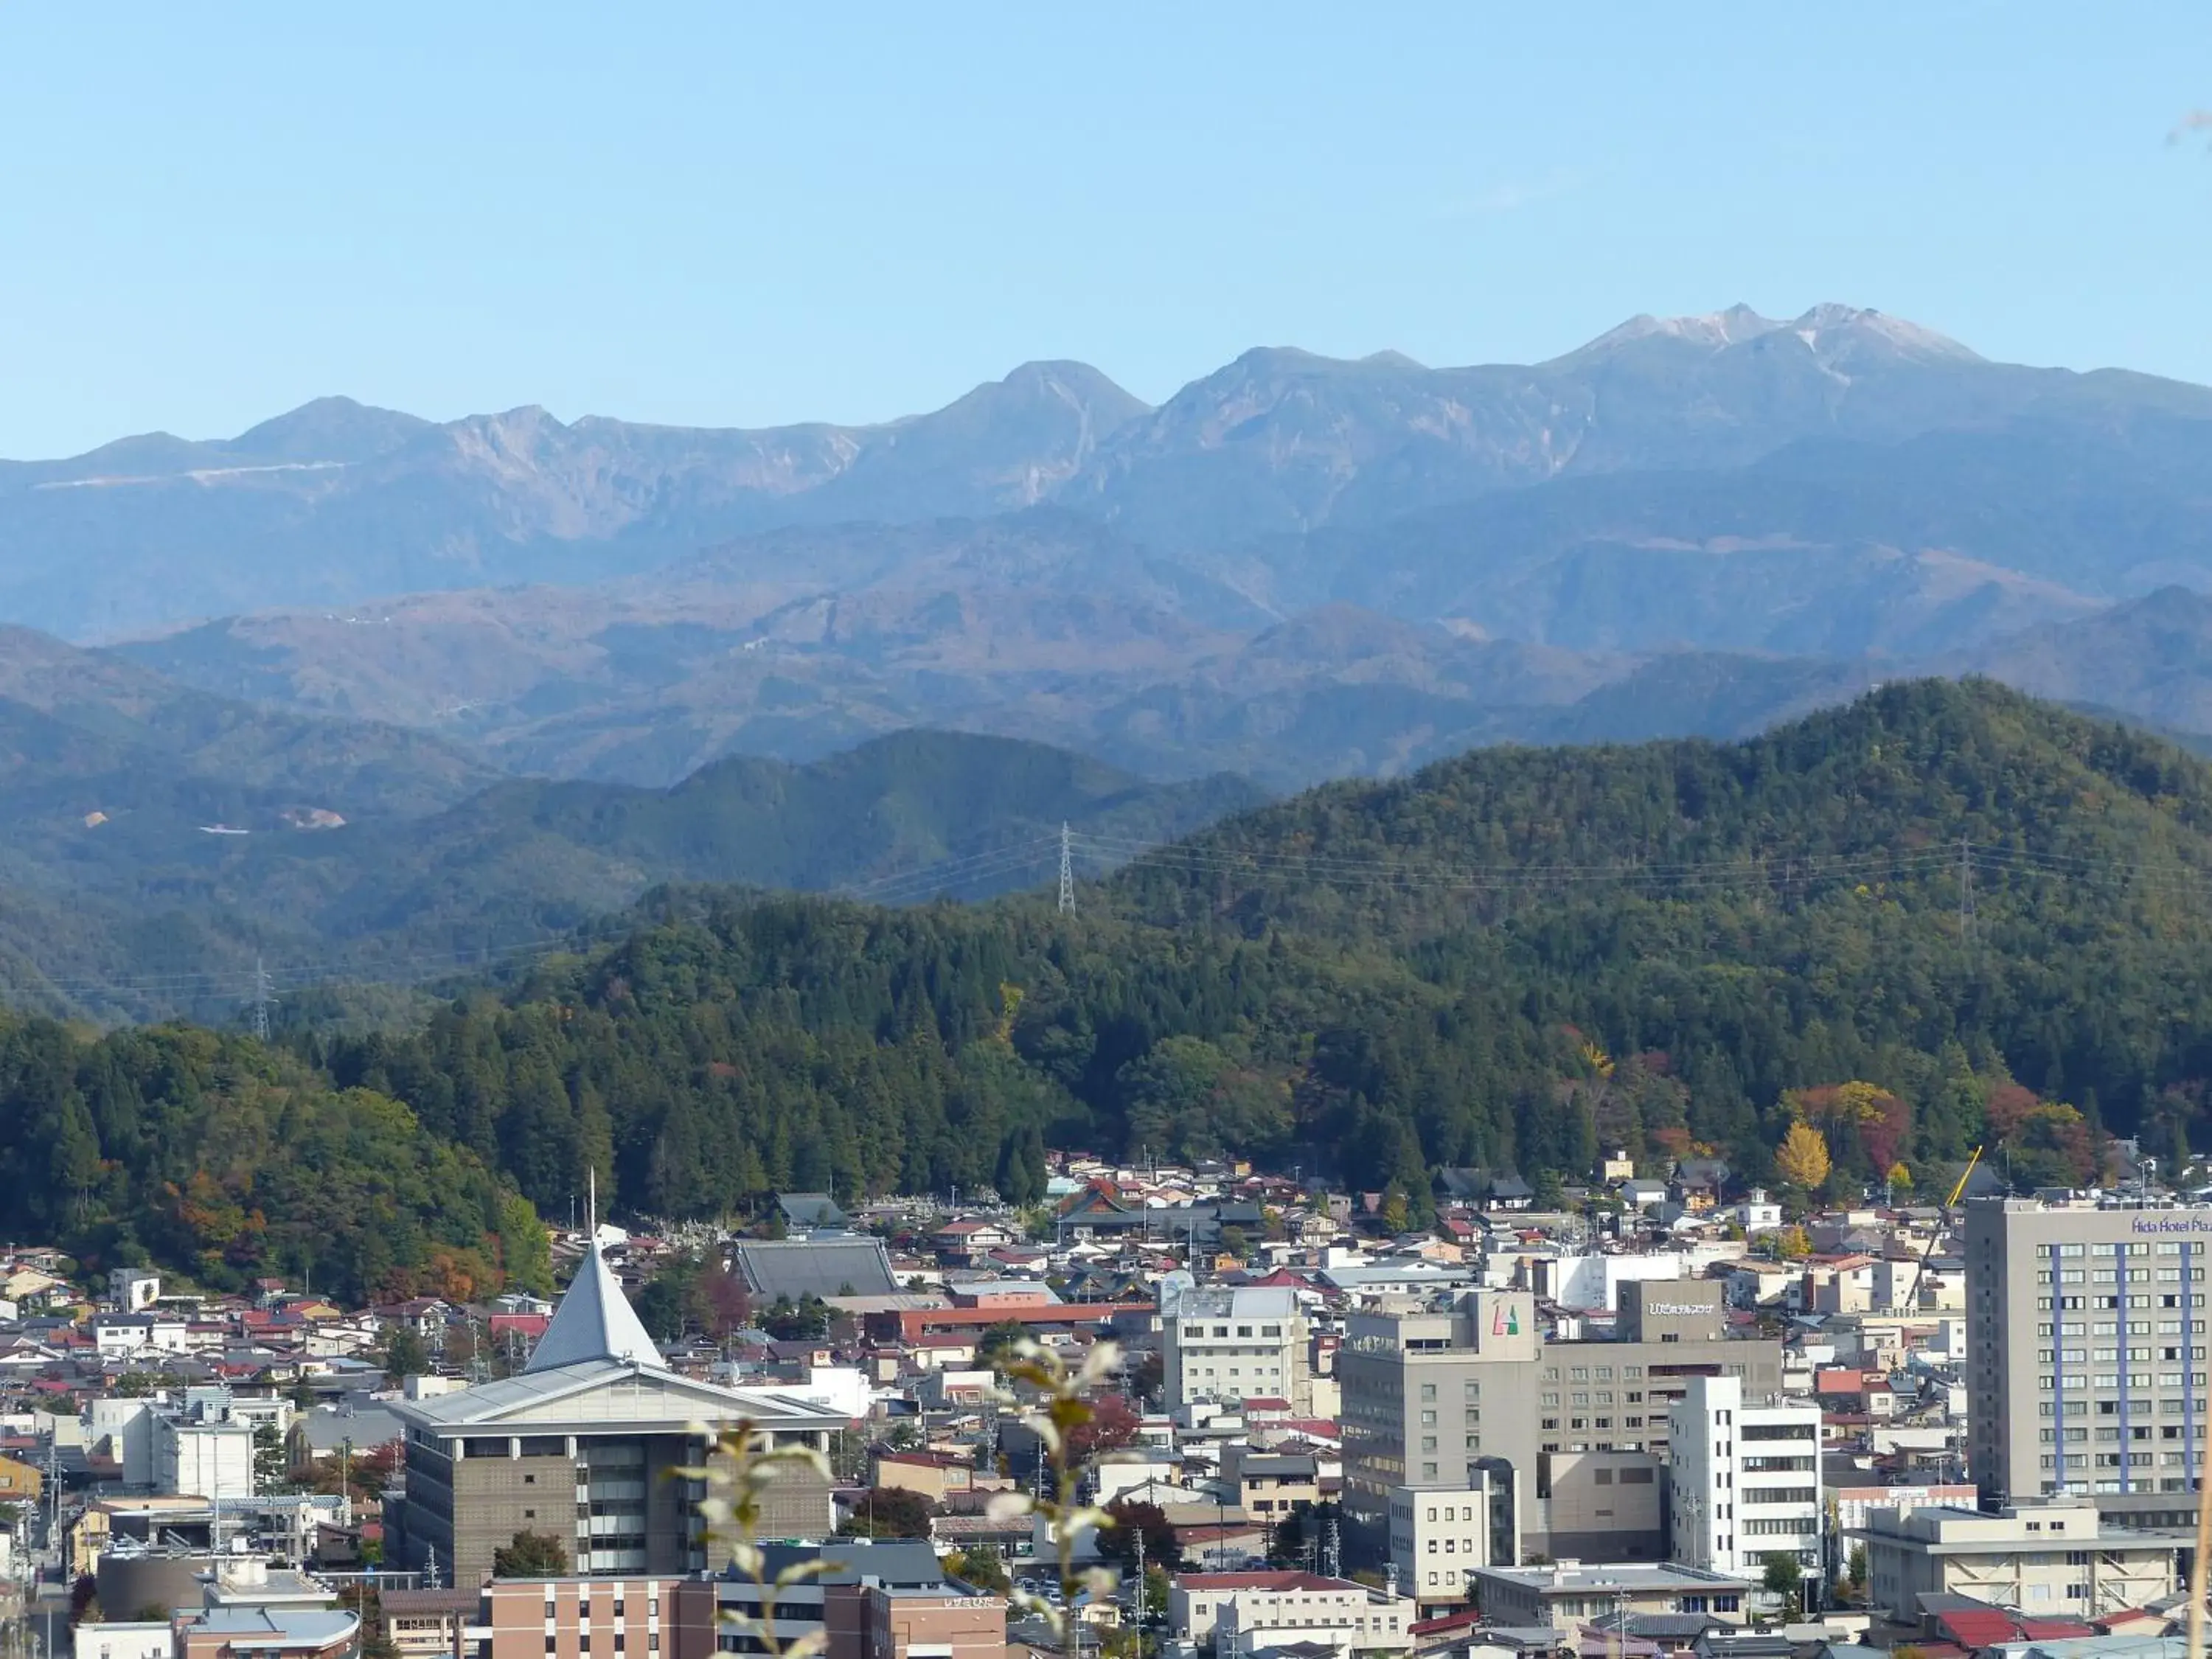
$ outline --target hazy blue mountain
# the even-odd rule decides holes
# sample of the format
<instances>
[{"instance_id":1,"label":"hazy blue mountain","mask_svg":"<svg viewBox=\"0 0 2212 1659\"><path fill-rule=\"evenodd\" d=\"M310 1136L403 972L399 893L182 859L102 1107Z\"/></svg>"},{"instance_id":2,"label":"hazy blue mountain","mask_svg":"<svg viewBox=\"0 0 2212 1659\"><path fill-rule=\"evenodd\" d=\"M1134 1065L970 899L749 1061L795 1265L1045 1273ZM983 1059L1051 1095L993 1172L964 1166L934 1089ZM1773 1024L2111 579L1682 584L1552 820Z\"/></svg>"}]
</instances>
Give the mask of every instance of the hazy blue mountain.
<instances>
[{"instance_id":1,"label":"hazy blue mountain","mask_svg":"<svg viewBox=\"0 0 2212 1659\"><path fill-rule=\"evenodd\" d=\"M349 817L398 818L427 815L461 800L497 775L484 762L431 735L394 723L332 719L219 696L168 679L109 653L84 650L27 629L0 628L0 820L16 823L57 804L65 780L71 818L101 811L118 820L125 805L181 787L264 795L289 808L331 810Z\"/></svg>"},{"instance_id":2,"label":"hazy blue mountain","mask_svg":"<svg viewBox=\"0 0 2212 1659\"><path fill-rule=\"evenodd\" d=\"M2212 416L2212 391L2116 371L2087 375L1990 362L1954 342L1882 313L1824 304L1787 323L1760 318L1741 307L1706 318L1637 319L1567 356L1539 365L1428 369L1392 353L1351 363L1288 350L1258 350L1184 389L1148 417L1132 423L1062 498L1091 504L1142 538L1165 544L1201 545L1326 525L1368 525L1504 488L1606 471L1707 470L1745 465L1790 443L1821 437L1893 444L1931 430L2025 419L2085 428L2139 412Z\"/></svg>"},{"instance_id":3,"label":"hazy blue mountain","mask_svg":"<svg viewBox=\"0 0 2212 1659\"><path fill-rule=\"evenodd\" d=\"M335 398L322 399L227 441L192 442L156 433L64 461L0 463L0 617L82 638L272 605L348 607L374 595L528 580L591 579L647 568L740 533L783 524L988 514L1026 507L1051 494L1144 405L1083 364L1031 364L933 413L874 427L806 425L755 432L659 427L590 416L566 424L536 407L434 424Z\"/></svg>"},{"instance_id":4,"label":"hazy blue mountain","mask_svg":"<svg viewBox=\"0 0 2212 1659\"><path fill-rule=\"evenodd\" d=\"M289 978L327 971L421 972L484 951L545 940L635 902L650 887L702 883L814 890L854 887L884 902L982 896L1049 879L1061 824L1136 847L1176 838L1268 798L1255 784L1226 775L1162 785L1042 744L950 732L902 732L805 766L744 757L724 760L665 790L587 781L497 781L438 812L404 819L368 814L340 823L303 814L297 791L155 763L123 737L106 738L1 698L0 999L141 1014L242 999L239 977L262 951Z\"/></svg>"},{"instance_id":5,"label":"hazy blue mountain","mask_svg":"<svg viewBox=\"0 0 2212 1659\"><path fill-rule=\"evenodd\" d=\"M2054 701L2123 714L2168 732L2212 734L2212 597L2187 588L2168 587L2077 622L2039 628L1946 659L1941 665L1952 671L1978 672Z\"/></svg>"},{"instance_id":6,"label":"hazy blue mountain","mask_svg":"<svg viewBox=\"0 0 2212 1659\"><path fill-rule=\"evenodd\" d=\"M1790 457L1793 445L1844 442L1881 451L1936 433L1971 434L1977 502L2029 485L2085 504L2081 536L2145 523L2108 508L2109 485L2136 468L2158 475L2148 527L2184 536L2170 479L2200 447L2212 392L2118 371L2084 374L1988 362L1954 342L1880 313L1823 305L1785 323L1735 310L1705 318L1636 320L1545 364L1428 368L1392 353L1347 362L1287 349L1254 350L1151 410L1085 364L1030 363L933 413L866 428L815 423L755 431L663 428L589 416L567 424L530 407L438 425L327 398L221 443L148 434L63 461L0 464L0 617L82 639L274 605L350 611L380 594L631 575L733 538L786 527L983 517L1051 503L1102 520L1150 555L1223 560L1263 538L1383 524L1495 493L1604 475L1741 470L1779 455L1766 488L1802 489L1790 511L1816 546L1850 545L1875 512L1849 459ZM1903 550L1945 550L1942 452L1929 451L1925 484L1887 516ZM2075 587L2069 571L1976 557ZM2071 483L2049 459L2086 441ZM1905 480L1879 453L1868 460L1891 489ZM2178 550L2172 576L2192 580L2194 551Z\"/></svg>"}]
</instances>

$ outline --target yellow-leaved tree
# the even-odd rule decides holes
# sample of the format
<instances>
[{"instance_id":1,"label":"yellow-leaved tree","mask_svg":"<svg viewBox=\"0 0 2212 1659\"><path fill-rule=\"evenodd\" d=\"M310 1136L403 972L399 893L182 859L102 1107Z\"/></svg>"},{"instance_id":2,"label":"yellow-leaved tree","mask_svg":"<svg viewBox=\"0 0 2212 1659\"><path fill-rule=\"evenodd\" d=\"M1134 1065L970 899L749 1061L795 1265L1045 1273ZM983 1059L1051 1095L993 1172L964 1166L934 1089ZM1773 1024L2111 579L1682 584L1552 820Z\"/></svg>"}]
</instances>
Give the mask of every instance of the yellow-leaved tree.
<instances>
[{"instance_id":1,"label":"yellow-leaved tree","mask_svg":"<svg viewBox=\"0 0 2212 1659\"><path fill-rule=\"evenodd\" d=\"M1786 1183L1810 1193L1822 1185L1829 1175L1832 1163L1826 1142L1818 1131L1802 1121L1792 1124L1775 1155L1776 1170Z\"/></svg>"}]
</instances>

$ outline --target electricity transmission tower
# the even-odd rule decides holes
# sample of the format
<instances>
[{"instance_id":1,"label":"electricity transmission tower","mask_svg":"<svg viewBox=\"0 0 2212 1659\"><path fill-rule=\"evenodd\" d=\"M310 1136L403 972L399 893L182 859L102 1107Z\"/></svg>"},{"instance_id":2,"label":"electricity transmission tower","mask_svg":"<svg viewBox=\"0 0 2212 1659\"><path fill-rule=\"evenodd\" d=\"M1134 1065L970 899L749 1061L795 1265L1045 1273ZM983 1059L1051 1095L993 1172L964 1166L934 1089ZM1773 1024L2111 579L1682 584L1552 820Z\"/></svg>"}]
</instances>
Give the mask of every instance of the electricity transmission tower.
<instances>
[{"instance_id":1,"label":"electricity transmission tower","mask_svg":"<svg viewBox=\"0 0 2212 1659\"><path fill-rule=\"evenodd\" d=\"M262 958L258 953L256 961L252 1028L257 1039L265 1043L270 1036L269 1011L270 998L270 982Z\"/></svg>"},{"instance_id":2,"label":"electricity transmission tower","mask_svg":"<svg viewBox=\"0 0 2212 1659\"><path fill-rule=\"evenodd\" d=\"M1058 897L1058 912L1062 915L1073 915L1075 908L1072 856L1072 838L1068 823L1064 820L1060 830Z\"/></svg>"}]
</instances>

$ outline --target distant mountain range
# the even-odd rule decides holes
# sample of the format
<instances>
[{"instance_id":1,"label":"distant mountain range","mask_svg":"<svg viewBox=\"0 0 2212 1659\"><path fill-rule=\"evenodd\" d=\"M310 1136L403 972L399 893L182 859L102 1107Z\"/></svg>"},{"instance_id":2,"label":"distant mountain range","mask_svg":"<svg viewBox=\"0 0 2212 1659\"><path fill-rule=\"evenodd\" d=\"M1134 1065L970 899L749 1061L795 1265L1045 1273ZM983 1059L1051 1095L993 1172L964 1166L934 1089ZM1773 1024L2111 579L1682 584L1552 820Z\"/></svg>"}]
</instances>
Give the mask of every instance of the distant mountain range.
<instances>
[{"instance_id":1,"label":"distant mountain range","mask_svg":"<svg viewBox=\"0 0 2212 1659\"><path fill-rule=\"evenodd\" d=\"M142 436L66 461L0 464L0 974L237 973L256 951L443 951L549 933L663 882L868 883L969 858L963 895L1014 878L994 860L1064 819L1132 840L1177 833L1256 798L1340 775L1392 775L1480 745L1745 736L1899 677L1981 675L2204 745L2212 696L2212 390L2142 375L2022 368L1875 312L1824 305L1783 323L1747 311L1632 322L1549 363L1431 369L1389 353L1354 362L1256 349L1152 409L1081 363L1031 363L934 413L874 426L697 431L520 410L440 424L329 398L220 443Z\"/></svg>"},{"instance_id":2,"label":"distant mountain range","mask_svg":"<svg viewBox=\"0 0 2212 1659\"><path fill-rule=\"evenodd\" d=\"M781 528L979 518L1052 503L1100 521L1152 556L1267 559L1266 540L1328 528L1370 531L1432 508L1617 474L1727 474L1689 491L1552 492L1468 521L1489 560L1540 554L1571 535L1635 548L1648 541L1949 551L2105 598L2205 572L2197 509L2212 391L2115 370L2084 374L1988 362L1954 342L1877 313L1826 304L1783 323L1738 308L1706 318L1634 320L1566 356L1540 365L1431 369L1391 353L1349 363L1286 349L1254 350L1152 410L1081 363L1031 363L933 413L867 428L813 424L757 431L681 429L587 416L567 426L537 408L438 424L327 398L222 442L137 436L64 461L0 463L0 617L83 640L270 606L343 608L400 592L631 575L738 537ZM2008 521L2033 531L2027 563L1989 558L1990 520L2024 485L2028 497ZM2092 569L2053 570L2091 537L2161 543L2106 548ZM1407 604L1460 599L1432 580L1407 589ZM1299 549L1301 572L1340 544L1327 539ZM2027 509L2056 501L2073 513L2070 526ZM823 576L799 560L793 580Z\"/></svg>"},{"instance_id":3,"label":"distant mountain range","mask_svg":"<svg viewBox=\"0 0 2212 1659\"><path fill-rule=\"evenodd\" d=\"M653 574L600 586L411 596L361 617L265 612L117 647L128 660L214 693L299 710L426 728L510 771L664 787L731 753L811 761L872 737L920 725L991 732L1069 747L1154 778L1235 772L1283 791L1334 776L1395 773L1480 744L1747 735L1892 678L1976 673L2181 733L2212 731L2212 599L2177 586L2106 607L2055 601L2035 579L1976 580L1964 560L1865 554L1862 562L1685 554L1640 573L1550 577L1559 598L1521 637L1498 637L1463 618L1420 622L1333 599L1278 620L1218 581L1131 555L1104 528L1059 513L846 532L780 532ZM828 591L796 591L775 572L802 547L836 573ZM1881 648L1819 648L1873 634ZM897 550L870 567L853 544ZM1501 584L1486 596L1498 609L1520 602Z\"/></svg>"}]
</instances>

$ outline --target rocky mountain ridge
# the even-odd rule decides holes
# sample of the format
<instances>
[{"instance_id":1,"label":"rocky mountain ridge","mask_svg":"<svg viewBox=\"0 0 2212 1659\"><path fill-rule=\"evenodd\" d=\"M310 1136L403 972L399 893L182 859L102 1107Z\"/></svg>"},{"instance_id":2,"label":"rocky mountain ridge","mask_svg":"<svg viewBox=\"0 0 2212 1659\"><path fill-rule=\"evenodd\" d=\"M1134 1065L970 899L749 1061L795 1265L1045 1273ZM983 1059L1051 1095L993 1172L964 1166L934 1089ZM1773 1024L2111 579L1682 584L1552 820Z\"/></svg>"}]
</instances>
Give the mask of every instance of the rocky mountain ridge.
<instances>
[{"instance_id":1,"label":"rocky mountain ridge","mask_svg":"<svg viewBox=\"0 0 2212 1659\"><path fill-rule=\"evenodd\" d=\"M1868 310L1823 305L1783 323L1738 308L1711 319L1636 319L1547 363L1430 368L1393 352L1347 362L1286 349L1255 349L1152 409L1082 363L1031 362L933 412L869 426L806 423L755 430L671 428L588 416L567 423L534 407L438 423L327 398L216 443L147 434L60 461L0 463L0 617L73 638L112 637L270 605L345 609L380 595L525 582L607 580L648 570L732 538L785 528L984 517L1051 504L1104 521L1155 556L1217 559L1270 537L1364 527L1533 485L1624 472L1662 474L1744 468L1807 441L1894 446L1946 430L2000 434L2027 423L2130 448L2145 423L2212 420L2212 391L2113 370L2085 374L1990 362L1933 332Z\"/></svg>"}]
</instances>

